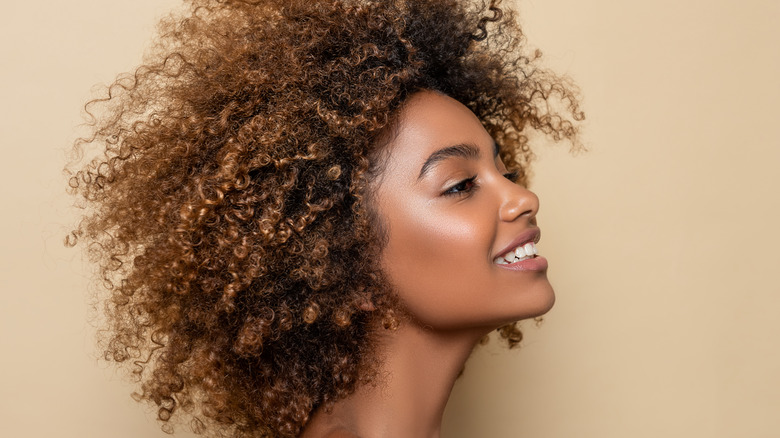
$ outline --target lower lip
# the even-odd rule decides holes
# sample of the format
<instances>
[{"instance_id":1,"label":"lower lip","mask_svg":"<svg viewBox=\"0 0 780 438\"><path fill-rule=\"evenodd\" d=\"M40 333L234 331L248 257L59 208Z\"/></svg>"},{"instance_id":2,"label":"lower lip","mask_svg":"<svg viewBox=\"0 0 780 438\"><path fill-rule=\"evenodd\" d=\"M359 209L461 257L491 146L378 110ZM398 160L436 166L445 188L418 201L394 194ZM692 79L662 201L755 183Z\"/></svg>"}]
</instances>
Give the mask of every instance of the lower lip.
<instances>
[{"instance_id":1,"label":"lower lip","mask_svg":"<svg viewBox=\"0 0 780 438\"><path fill-rule=\"evenodd\" d=\"M510 264L501 264L496 266L502 268L517 271L540 271L548 269L548 264L547 259L541 256L535 256L535 257L520 261L515 262Z\"/></svg>"}]
</instances>

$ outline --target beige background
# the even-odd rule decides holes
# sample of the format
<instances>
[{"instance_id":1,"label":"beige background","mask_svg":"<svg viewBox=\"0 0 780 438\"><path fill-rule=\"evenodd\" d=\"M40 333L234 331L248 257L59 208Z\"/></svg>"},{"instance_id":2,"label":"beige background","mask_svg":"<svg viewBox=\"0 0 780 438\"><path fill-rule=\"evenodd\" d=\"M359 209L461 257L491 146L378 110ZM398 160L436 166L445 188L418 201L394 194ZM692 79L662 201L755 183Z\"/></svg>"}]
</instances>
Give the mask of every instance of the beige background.
<instances>
[{"instance_id":1,"label":"beige background","mask_svg":"<svg viewBox=\"0 0 780 438\"><path fill-rule=\"evenodd\" d=\"M511 438L780 437L780 283L776 277L780 268L780 172L780 3L773 0L643 1L519 0L529 41L544 50L549 64L575 78L583 90L588 117L585 138L591 152L572 158L563 146L541 149L534 187L542 199L543 251L551 261L550 273L558 293L558 303L539 330L527 323L528 340L520 352L507 352L492 345L478 351L457 386L445 420L444 438L487 437ZM86 275L79 254L60 245L69 219L61 168L91 87L135 66L159 16L176 1L45 0L38 2L7 2L0 14L0 187L3 205L0 217L0 437L163 437L150 413L129 398L130 387L111 369L94 359L92 327L86 322L89 313Z\"/></svg>"}]
</instances>

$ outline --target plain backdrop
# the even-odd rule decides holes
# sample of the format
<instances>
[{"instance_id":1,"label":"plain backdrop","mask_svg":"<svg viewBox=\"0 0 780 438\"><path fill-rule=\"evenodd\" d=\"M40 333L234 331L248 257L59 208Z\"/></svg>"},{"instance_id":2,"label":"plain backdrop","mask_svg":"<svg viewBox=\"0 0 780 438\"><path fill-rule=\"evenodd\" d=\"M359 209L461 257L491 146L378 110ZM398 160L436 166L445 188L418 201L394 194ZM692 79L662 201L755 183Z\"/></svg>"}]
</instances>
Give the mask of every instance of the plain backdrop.
<instances>
[{"instance_id":1,"label":"plain backdrop","mask_svg":"<svg viewBox=\"0 0 780 438\"><path fill-rule=\"evenodd\" d=\"M531 46L543 49L547 64L580 84L588 117L583 134L589 152L572 156L565 145L539 144L533 188L541 198L542 251L547 257L559 300L540 328L525 323L526 340L519 351L507 351L495 342L476 351L456 387L445 417L444 438L488 437L509 438L777 437L780 432L780 281L780 171L780 2L773 0L644 1L518 0L520 16ZM102 0L7 2L0 13L0 238L0 437L164 437L149 408L131 400L132 387L114 370L96 359L86 268L79 251L62 247L62 240L73 220L61 170L81 119L81 107L97 84L104 84L138 64L159 18L179 3L172 0L106 1Z\"/></svg>"}]
</instances>

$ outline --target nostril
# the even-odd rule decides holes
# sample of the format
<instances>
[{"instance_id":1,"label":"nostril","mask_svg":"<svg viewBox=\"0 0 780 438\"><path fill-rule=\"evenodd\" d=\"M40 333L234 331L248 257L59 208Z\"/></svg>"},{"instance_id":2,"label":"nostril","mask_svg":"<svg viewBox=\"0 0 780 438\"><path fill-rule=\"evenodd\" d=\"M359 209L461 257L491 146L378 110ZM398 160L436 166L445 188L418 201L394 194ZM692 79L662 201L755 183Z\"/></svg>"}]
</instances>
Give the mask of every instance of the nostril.
<instances>
[{"instance_id":1,"label":"nostril","mask_svg":"<svg viewBox=\"0 0 780 438\"><path fill-rule=\"evenodd\" d=\"M538 198L534 193L520 186L514 185L512 189L507 191L503 200L503 204L501 208L500 214L502 221L512 221L525 216L530 223L535 223L535 217L538 210L539 203Z\"/></svg>"}]
</instances>

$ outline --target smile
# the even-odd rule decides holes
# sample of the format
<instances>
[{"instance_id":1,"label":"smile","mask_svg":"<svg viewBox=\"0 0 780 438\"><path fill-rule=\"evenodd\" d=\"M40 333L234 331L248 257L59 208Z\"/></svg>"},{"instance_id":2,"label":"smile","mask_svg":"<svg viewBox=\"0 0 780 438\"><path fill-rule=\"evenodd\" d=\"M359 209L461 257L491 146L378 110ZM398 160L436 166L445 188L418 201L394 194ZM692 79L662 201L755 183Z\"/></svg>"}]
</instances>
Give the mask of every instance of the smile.
<instances>
[{"instance_id":1,"label":"smile","mask_svg":"<svg viewBox=\"0 0 780 438\"><path fill-rule=\"evenodd\" d=\"M529 242L519 246L501 256L495 258L493 263L500 264L510 264L529 259L534 257L539 253L534 242Z\"/></svg>"}]
</instances>

